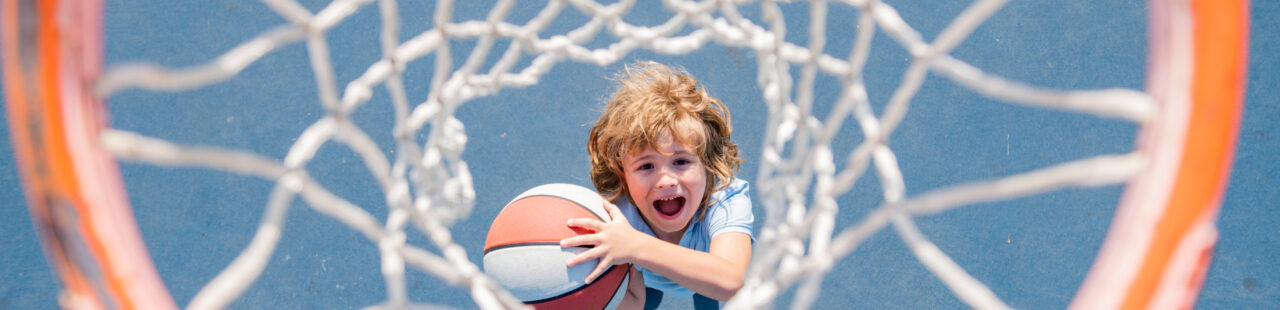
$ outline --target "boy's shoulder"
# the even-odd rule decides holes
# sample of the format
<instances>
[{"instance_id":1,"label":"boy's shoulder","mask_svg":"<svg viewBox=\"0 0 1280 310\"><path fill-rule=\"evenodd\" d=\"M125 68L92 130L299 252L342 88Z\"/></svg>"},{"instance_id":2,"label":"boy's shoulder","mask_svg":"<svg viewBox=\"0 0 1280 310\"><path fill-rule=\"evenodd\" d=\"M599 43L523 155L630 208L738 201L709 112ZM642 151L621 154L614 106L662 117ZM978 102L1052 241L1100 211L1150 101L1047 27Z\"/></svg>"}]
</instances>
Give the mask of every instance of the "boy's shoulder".
<instances>
[{"instance_id":1,"label":"boy's shoulder","mask_svg":"<svg viewBox=\"0 0 1280 310\"><path fill-rule=\"evenodd\" d=\"M709 245L710 239L722 233L731 232L737 232L744 233L753 238L752 229L754 221L753 206L748 192L750 187L747 181L735 178L729 185L713 194L713 201L707 208L705 216L701 218L698 229L702 236L704 242Z\"/></svg>"},{"instance_id":2,"label":"boy's shoulder","mask_svg":"<svg viewBox=\"0 0 1280 310\"><path fill-rule=\"evenodd\" d=\"M738 178L734 178L729 185L724 188L719 190L712 194L712 205L719 204L736 197L745 197L748 193L750 185L747 181Z\"/></svg>"},{"instance_id":3,"label":"boy's shoulder","mask_svg":"<svg viewBox=\"0 0 1280 310\"><path fill-rule=\"evenodd\" d=\"M736 218L738 217L749 218L753 217L752 212L752 204L749 193L749 183L741 179L735 178L728 186L714 193L706 211L708 216L703 218L703 220L719 221L707 218L721 218L725 217Z\"/></svg>"}]
</instances>

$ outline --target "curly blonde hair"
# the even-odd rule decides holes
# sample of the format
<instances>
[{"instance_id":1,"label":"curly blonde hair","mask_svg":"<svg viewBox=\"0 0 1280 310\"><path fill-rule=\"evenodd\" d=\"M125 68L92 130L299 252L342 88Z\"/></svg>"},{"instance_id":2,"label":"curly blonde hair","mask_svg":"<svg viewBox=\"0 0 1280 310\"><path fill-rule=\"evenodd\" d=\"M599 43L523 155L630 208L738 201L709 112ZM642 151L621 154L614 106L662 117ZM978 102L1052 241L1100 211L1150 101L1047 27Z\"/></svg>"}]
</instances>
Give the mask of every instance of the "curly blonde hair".
<instances>
[{"instance_id":1,"label":"curly blonde hair","mask_svg":"<svg viewBox=\"0 0 1280 310\"><path fill-rule=\"evenodd\" d=\"M591 162L591 178L598 192L610 201L616 203L625 197L630 201L622 167L622 159L632 152L651 148L658 149L658 139L664 134L670 134L678 142L694 150L706 168L707 184L697 212L699 220L713 193L726 187L733 179L742 161L737 146L730 139L731 129L729 111L723 103L707 94L687 72L654 62L640 62L626 67L617 77L618 85L599 119L590 131L587 147Z\"/></svg>"}]
</instances>

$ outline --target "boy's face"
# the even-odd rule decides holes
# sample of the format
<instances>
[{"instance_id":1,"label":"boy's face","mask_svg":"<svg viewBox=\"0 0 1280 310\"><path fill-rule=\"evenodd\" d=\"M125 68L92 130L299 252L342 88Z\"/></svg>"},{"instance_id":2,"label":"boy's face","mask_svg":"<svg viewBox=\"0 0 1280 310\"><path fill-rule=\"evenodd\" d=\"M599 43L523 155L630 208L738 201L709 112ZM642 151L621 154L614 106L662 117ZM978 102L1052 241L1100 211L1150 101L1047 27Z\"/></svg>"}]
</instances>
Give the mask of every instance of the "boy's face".
<instances>
[{"instance_id":1,"label":"boy's face","mask_svg":"<svg viewBox=\"0 0 1280 310\"><path fill-rule=\"evenodd\" d=\"M706 171L696 151L680 143L668 133L661 136L657 142L657 149L649 148L634 152L623 158L624 178L631 198L639 211L658 238L676 244L697 210L704 194L706 183Z\"/></svg>"}]
</instances>

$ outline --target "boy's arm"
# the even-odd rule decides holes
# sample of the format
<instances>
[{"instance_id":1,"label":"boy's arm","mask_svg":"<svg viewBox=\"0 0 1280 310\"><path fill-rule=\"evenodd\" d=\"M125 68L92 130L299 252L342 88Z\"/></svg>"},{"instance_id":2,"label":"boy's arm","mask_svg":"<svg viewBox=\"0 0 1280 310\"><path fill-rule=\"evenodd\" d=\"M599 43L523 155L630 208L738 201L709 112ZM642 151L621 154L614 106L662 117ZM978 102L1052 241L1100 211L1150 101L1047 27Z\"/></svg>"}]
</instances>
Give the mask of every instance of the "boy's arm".
<instances>
[{"instance_id":1,"label":"boy's arm","mask_svg":"<svg viewBox=\"0 0 1280 310\"><path fill-rule=\"evenodd\" d=\"M586 229L596 233L568 238L560 242L563 247L592 245L593 248L569 259L568 266L599 257L600 263L595 271L586 278L588 282L592 281L612 264L633 263L667 277L683 286L703 295L718 300L726 300L733 296L742 285L742 279L750 259L751 251L750 237L743 233L731 232L718 235L712 239L708 252L697 251L666 242L635 230L630 225L615 205L606 202L605 207L614 220L607 223L592 219L574 219L567 222L570 227Z\"/></svg>"},{"instance_id":2,"label":"boy's arm","mask_svg":"<svg viewBox=\"0 0 1280 310\"><path fill-rule=\"evenodd\" d=\"M621 303L619 304L618 309L643 309L646 303L646 291L642 272L637 268L633 267L630 272L630 277L626 293Z\"/></svg>"},{"instance_id":3,"label":"boy's arm","mask_svg":"<svg viewBox=\"0 0 1280 310\"><path fill-rule=\"evenodd\" d=\"M723 301L732 297L743 284L743 278L751 256L751 244L750 237L744 233L730 232L718 235L712 239L708 252L697 251L652 238L653 243L648 250L642 252L636 257L635 264L667 277L685 287L710 298Z\"/></svg>"}]
</instances>

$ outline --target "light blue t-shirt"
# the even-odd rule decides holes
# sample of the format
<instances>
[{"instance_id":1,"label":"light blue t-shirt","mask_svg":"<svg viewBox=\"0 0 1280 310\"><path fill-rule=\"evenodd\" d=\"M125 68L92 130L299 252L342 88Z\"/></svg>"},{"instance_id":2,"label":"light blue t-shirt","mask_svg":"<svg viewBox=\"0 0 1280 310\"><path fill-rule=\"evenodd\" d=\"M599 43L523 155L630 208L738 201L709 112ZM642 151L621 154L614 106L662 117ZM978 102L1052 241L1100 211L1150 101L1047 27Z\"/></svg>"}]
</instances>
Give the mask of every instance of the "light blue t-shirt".
<instances>
[{"instance_id":1,"label":"light blue t-shirt","mask_svg":"<svg viewBox=\"0 0 1280 310\"><path fill-rule=\"evenodd\" d=\"M754 241L752 230L754 219L748 190L750 185L745 181L735 178L727 187L712 194L709 205L705 211L705 215L701 221L694 219L680 240L679 246L708 253L711 240L717 235L728 232L738 232L747 234ZM643 274L645 285L663 292L674 297L691 298L694 292L659 274L640 268ZM626 199L622 199L617 205L628 220L632 227L651 236L656 236L645 222L637 209Z\"/></svg>"}]
</instances>

